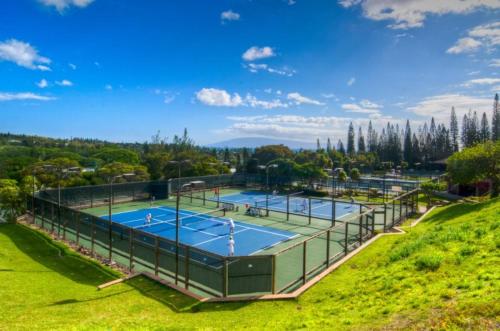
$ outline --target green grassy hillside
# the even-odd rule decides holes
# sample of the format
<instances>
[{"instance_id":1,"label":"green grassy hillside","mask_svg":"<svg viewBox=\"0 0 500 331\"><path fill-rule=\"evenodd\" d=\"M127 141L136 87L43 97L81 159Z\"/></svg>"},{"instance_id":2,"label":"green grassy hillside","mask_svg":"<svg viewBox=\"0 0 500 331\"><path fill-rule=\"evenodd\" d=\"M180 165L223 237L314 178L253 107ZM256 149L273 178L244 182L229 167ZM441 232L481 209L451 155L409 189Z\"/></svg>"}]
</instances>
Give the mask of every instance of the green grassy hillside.
<instances>
[{"instance_id":1,"label":"green grassy hillside","mask_svg":"<svg viewBox=\"0 0 500 331\"><path fill-rule=\"evenodd\" d=\"M0 224L0 329L11 330L24 329L233 329L261 330L265 329L426 329L494 329L500 327L500 198L488 202L471 205L454 205L437 209L407 234L382 238L312 288L298 299L289 301L201 304L147 279L138 278L97 292L96 286L118 276L117 274L71 252L63 246L50 240L44 235L20 225Z\"/></svg>"}]
</instances>

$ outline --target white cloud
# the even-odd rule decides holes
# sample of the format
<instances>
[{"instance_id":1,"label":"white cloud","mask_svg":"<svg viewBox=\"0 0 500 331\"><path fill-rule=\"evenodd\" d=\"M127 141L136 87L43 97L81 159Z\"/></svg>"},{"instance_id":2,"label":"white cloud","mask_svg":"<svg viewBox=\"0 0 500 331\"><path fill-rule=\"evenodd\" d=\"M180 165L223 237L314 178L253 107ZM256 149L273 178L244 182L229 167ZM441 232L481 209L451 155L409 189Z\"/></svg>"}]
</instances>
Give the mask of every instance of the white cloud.
<instances>
[{"instance_id":1,"label":"white cloud","mask_svg":"<svg viewBox=\"0 0 500 331\"><path fill-rule=\"evenodd\" d=\"M348 86L352 86L356 81L356 78L355 77L351 77L348 81L347 84Z\"/></svg>"},{"instance_id":2,"label":"white cloud","mask_svg":"<svg viewBox=\"0 0 500 331\"><path fill-rule=\"evenodd\" d=\"M70 81L65 79L61 81L56 81L55 83L60 86L73 86L73 83Z\"/></svg>"},{"instance_id":3,"label":"white cloud","mask_svg":"<svg viewBox=\"0 0 500 331\"><path fill-rule=\"evenodd\" d=\"M365 108L372 109L378 109L383 108L383 106L375 103L366 99L362 99L359 104L363 107Z\"/></svg>"},{"instance_id":4,"label":"white cloud","mask_svg":"<svg viewBox=\"0 0 500 331\"><path fill-rule=\"evenodd\" d=\"M379 130L386 125L388 120L395 124L404 125L406 119L397 119L385 116L378 116L371 119L368 117L359 118L328 116L308 116L286 115L262 115L260 116L231 116L226 118L234 123L224 130L227 133L239 136L256 136L274 138L283 138L313 142L316 138L325 139L329 137L334 141L340 138L345 141L348 125L352 122L355 127L361 126L366 128L370 119L375 129ZM422 121L412 121L412 125L420 125Z\"/></svg>"},{"instance_id":5,"label":"white cloud","mask_svg":"<svg viewBox=\"0 0 500 331\"><path fill-rule=\"evenodd\" d=\"M482 8L495 9L500 9L500 2L497 0L403 0L340 0L339 4L347 8L352 6L361 5L364 16L370 19L378 21L387 20L394 22L387 27L394 29L405 29L422 27L428 15L467 14Z\"/></svg>"},{"instance_id":6,"label":"white cloud","mask_svg":"<svg viewBox=\"0 0 500 331\"><path fill-rule=\"evenodd\" d=\"M490 111L492 107L493 102L492 98L484 98L459 94L445 94L425 98L414 106L406 108L410 111L418 115L426 117L427 119L432 116L436 118L437 121L445 122L449 121L450 112L452 107L455 107L458 116L460 117L471 109L480 113L486 111Z\"/></svg>"},{"instance_id":7,"label":"white cloud","mask_svg":"<svg viewBox=\"0 0 500 331\"><path fill-rule=\"evenodd\" d=\"M500 67L500 59L493 59L489 65L491 67Z\"/></svg>"},{"instance_id":8,"label":"white cloud","mask_svg":"<svg viewBox=\"0 0 500 331\"><path fill-rule=\"evenodd\" d=\"M361 113L372 114L379 113L379 111L378 109L368 108L364 108L357 104L352 103L348 104L342 104L341 107L344 110L348 112L355 113Z\"/></svg>"},{"instance_id":9,"label":"white cloud","mask_svg":"<svg viewBox=\"0 0 500 331\"><path fill-rule=\"evenodd\" d=\"M455 45L449 48L446 52L450 54L458 54L463 53L472 52L480 48L481 44L481 42L476 40L472 38L466 37L467 38L462 38L457 41Z\"/></svg>"},{"instance_id":10,"label":"white cloud","mask_svg":"<svg viewBox=\"0 0 500 331\"><path fill-rule=\"evenodd\" d=\"M467 32L468 37L460 38L455 44L455 45L448 49L446 53L453 54L468 53L476 51L485 46L487 50L495 49L500 43L500 22L493 23L485 24L477 26Z\"/></svg>"},{"instance_id":11,"label":"white cloud","mask_svg":"<svg viewBox=\"0 0 500 331\"><path fill-rule=\"evenodd\" d=\"M37 49L32 46L28 43L24 42L14 39L10 39L0 43L0 60L8 61L13 62L20 66L30 69L35 70L50 71L50 68L45 64L49 64L51 60L38 54Z\"/></svg>"},{"instance_id":12,"label":"white cloud","mask_svg":"<svg viewBox=\"0 0 500 331\"><path fill-rule=\"evenodd\" d=\"M5 101L27 100L48 101L56 99L53 97L44 96L37 94L29 92L13 93L4 92L0 92L0 102Z\"/></svg>"},{"instance_id":13,"label":"white cloud","mask_svg":"<svg viewBox=\"0 0 500 331\"><path fill-rule=\"evenodd\" d=\"M46 6L52 6L54 7L61 13L68 8L72 6L83 8L87 6L93 2L95 0L39 0L39 3L40 2Z\"/></svg>"},{"instance_id":14,"label":"white cloud","mask_svg":"<svg viewBox=\"0 0 500 331\"><path fill-rule=\"evenodd\" d=\"M253 73L256 73L260 71L266 71L270 73L276 74L289 77L292 77L296 72L295 70L291 69L285 67L281 69L277 69L270 67L266 64L262 64L250 63L247 66L248 70Z\"/></svg>"},{"instance_id":15,"label":"white cloud","mask_svg":"<svg viewBox=\"0 0 500 331\"><path fill-rule=\"evenodd\" d=\"M68 64L68 65L71 69L76 70L77 68L77 66L75 64L71 63Z\"/></svg>"},{"instance_id":16,"label":"white cloud","mask_svg":"<svg viewBox=\"0 0 500 331\"><path fill-rule=\"evenodd\" d=\"M471 87L475 85L491 85L500 83L500 78L480 78L476 79L470 80L461 85L463 86L466 87Z\"/></svg>"},{"instance_id":17,"label":"white cloud","mask_svg":"<svg viewBox=\"0 0 500 331\"><path fill-rule=\"evenodd\" d=\"M204 104L211 106L235 107L243 105L243 101L239 94L235 93L232 97L227 91L219 89L213 88L203 88L195 94L197 99Z\"/></svg>"},{"instance_id":18,"label":"white cloud","mask_svg":"<svg viewBox=\"0 0 500 331\"><path fill-rule=\"evenodd\" d=\"M40 82L36 83L36 85L40 88L44 88L48 86L48 83L46 79L41 79Z\"/></svg>"},{"instance_id":19,"label":"white cloud","mask_svg":"<svg viewBox=\"0 0 500 331\"><path fill-rule=\"evenodd\" d=\"M266 101L257 99L256 97L249 94L247 94L244 101L245 105L255 108L271 109L276 108L287 108L288 104L284 103L280 100L279 99L275 99L270 101Z\"/></svg>"},{"instance_id":20,"label":"white cloud","mask_svg":"<svg viewBox=\"0 0 500 331\"><path fill-rule=\"evenodd\" d=\"M268 46L262 47L253 46L247 50L243 53L242 58L246 61L253 61L265 58L267 58L275 56L274 49Z\"/></svg>"},{"instance_id":21,"label":"white cloud","mask_svg":"<svg viewBox=\"0 0 500 331\"><path fill-rule=\"evenodd\" d=\"M303 96L297 92L292 92L294 93L289 93L286 98L297 105L303 104L318 105L323 105L325 104L321 102L307 97Z\"/></svg>"},{"instance_id":22,"label":"white cloud","mask_svg":"<svg viewBox=\"0 0 500 331\"><path fill-rule=\"evenodd\" d=\"M288 0L288 5L291 5L289 6L294 5L296 4L296 0Z\"/></svg>"},{"instance_id":23,"label":"white cloud","mask_svg":"<svg viewBox=\"0 0 500 331\"><path fill-rule=\"evenodd\" d=\"M240 14L232 11L233 10L230 10L222 12L220 16L221 20L223 23L227 21L236 21L240 19Z\"/></svg>"}]
</instances>

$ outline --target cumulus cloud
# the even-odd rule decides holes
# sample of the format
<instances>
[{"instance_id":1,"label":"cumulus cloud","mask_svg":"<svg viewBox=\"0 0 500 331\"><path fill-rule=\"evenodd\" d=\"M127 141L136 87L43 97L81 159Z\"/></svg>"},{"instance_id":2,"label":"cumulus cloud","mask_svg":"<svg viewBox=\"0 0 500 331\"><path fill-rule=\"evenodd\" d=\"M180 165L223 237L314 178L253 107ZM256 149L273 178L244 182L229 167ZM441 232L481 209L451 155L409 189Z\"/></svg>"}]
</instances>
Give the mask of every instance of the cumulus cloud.
<instances>
[{"instance_id":1,"label":"cumulus cloud","mask_svg":"<svg viewBox=\"0 0 500 331\"><path fill-rule=\"evenodd\" d=\"M12 93L4 92L0 92L0 102L5 101L27 100L46 101L54 100L56 98L41 95L30 92Z\"/></svg>"},{"instance_id":2,"label":"cumulus cloud","mask_svg":"<svg viewBox=\"0 0 500 331\"><path fill-rule=\"evenodd\" d=\"M8 61L13 62L20 66L33 70L50 71L50 69L46 64L50 64L51 60L43 56L39 55L37 49L32 46L28 43L14 39L10 39L0 43L0 60Z\"/></svg>"},{"instance_id":3,"label":"cumulus cloud","mask_svg":"<svg viewBox=\"0 0 500 331\"><path fill-rule=\"evenodd\" d=\"M55 83L60 86L67 86L65 87L73 86L73 83L71 81L64 79L60 81L56 81Z\"/></svg>"},{"instance_id":4,"label":"cumulus cloud","mask_svg":"<svg viewBox=\"0 0 500 331\"><path fill-rule=\"evenodd\" d=\"M40 88L46 88L48 85L48 83L46 79L41 79L40 82L36 83L36 85Z\"/></svg>"},{"instance_id":5,"label":"cumulus cloud","mask_svg":"<svg viewBox=\"0 0 500 331\"><path fill-rule=\"evenodd\" d=\"M461 85L463 86L466 87L471 87L477 85L491 85L500 83L500 78L480 78L476 79L470 80Z\"/></svg>"},{"instance_id":6,"label":"cumulus cloud","mask_svg":"<svg viewBox=\"0 0 500 331\"><path fill-rule=\"evenodd\" d=\"M460 117L471 109L480 113L487 111L491 111L493 100L490 98L484 98L459 94L444 94L442 95L438 95L425 98L414 106L406 108L410 111L416 114L427 118L434 117L439 121L445 122L449 120L450 112L452 107L455 107L458 116Z\"/></svg>"},{"instance_id":7,"label":"cumulus cloud","mask_svg":"<svg viewBox=\"0 0 500 331\"><path fill-rule=\"evenodd\" d=\"M291 101L293 103L297 105L305 104L316 105L323 105L325 104L321 102L307 97L303 96L297 92L292 92L294 93L290 93L287 95L287 99Z\"/></svg>"},{"instance_id":8,"label":"cumulus cloud","mask_svg":"<svg viewBox=\"0 0 500 331\"><path fill-rule=\"evenodd\" d=\"M221 20L223 23L227 21L236 21L240 19L240 14L232 11L233 10L228 10L223 12L222 12L220 16Z\"/></svg>"},{"instance_id":9,"label":"cumulus cloud","mask_svg":"<svg viewBox=\"0 0 500 331\"><path fill-rule=\"evenodd\" d=\"M500 67L500 59L494 59L490 62L489 66L492 67Z\"/></svg>"},{"instance_id":10,"label":"cumulus cloud","mask_svg":"<svg viewBox=\"0 0 500 331\"><path fill-rule=\"evenodd\" d=\"M348 86L352 86L356 81L356 78L355 77L351 77L348 81L347 84Z\"/></svg>"},{"instance_id":11,"label":"cumulus cloud","mask_svg":"<svg viewBox=\"0 0 500 331\"><path fill-rule=\"evenodd\" d=\"M197 99L204 104L211 106L232 107L243 106L243 100L239 94L235 93L231 96L226 90L224 90L213 88L203 88L195 94Z\"/></svg>"},{"instance_id":12,"label":"cumulus cloud","mask_svg":"<svg viewBox=\"0 0 500 331\"><path fill-rule=\"evenodd\" d=\"M484 24L475 27L467 32L468 37L461 38L451 47L447 51L447 53L452 54L468 53L476 51L484 47L488 50L491 50L495 48L500 45L500 22L496 22L494 23Z\"/></svg>"},{"instance_id":13,"label":"cumulus cloud","mask_svg":"<svg viewBox=\"0 0 500 331\"><path fill-rule=\"evenodd\" d=\"M274 57L275 55L273 48L269 47L270 46L261 47L253 46L247 50L243 53L242 58L246 61L253 61L265 58Z\"/></svg>"},{"instance_id":14,"label":"cumulus cloud","mask_svg":"<svg viewBox=\"0 0 500 331\"><path fill-rule=\"evenodd\" d=\"M393 22L387 26L393 29L405 29L422 27L428 15L467 14L482 8L495 9L500 9L500 2L497 0L407 0L403 1L399 0L340 0L339 4L346 8L360 5L363 11L363 16L373 20L380 21L387 20Z\"/></svg>"},{"instance_id":15,"label":"cumulus cloud","mask_svg":"<svg viewBox=\"0 0 500 331\"><path fill-rule=\"evenodd\" d=\"M52 6L54 7L61 13L68 8L73 6L77 7L82 8L86 7L91 4L94 0L39 0L39 2L46 6Z\"/></svg>"}]
</instances>

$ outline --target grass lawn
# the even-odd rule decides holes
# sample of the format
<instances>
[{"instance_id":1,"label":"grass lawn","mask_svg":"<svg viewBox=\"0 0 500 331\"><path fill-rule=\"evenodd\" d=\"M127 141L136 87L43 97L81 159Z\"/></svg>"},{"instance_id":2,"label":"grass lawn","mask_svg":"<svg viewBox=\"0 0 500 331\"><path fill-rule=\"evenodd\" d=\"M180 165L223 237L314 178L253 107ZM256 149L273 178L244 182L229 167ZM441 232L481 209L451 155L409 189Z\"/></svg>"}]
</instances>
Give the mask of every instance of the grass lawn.
<instances>
[{"instance_id":1,"label":"grass lawn","mask_svg":"<svg viewBox=\"0 0 500 331\"><path fill-rule=\"evenodd\" d=\"M74 253L44 235L20 225L0 224L0 330L33 329L233 329L261 330L268 329L423 329L497 329L500 325L500 198L492 201L476 204L452 205L437 209L424 221L405 235L383 237L316 285L298 299L289 301L201 304L145 278L139 278L98 291L95 286L117 277L116 273Z\"/></svg>"}]
</instances>

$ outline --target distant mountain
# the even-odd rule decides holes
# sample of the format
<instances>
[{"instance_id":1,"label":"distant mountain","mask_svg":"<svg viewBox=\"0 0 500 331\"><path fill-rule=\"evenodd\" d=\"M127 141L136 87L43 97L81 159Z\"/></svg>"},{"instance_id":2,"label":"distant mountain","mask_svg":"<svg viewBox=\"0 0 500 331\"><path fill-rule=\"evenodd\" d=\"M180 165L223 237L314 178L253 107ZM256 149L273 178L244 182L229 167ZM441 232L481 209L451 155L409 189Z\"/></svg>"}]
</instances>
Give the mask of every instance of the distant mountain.
<instances>
[{"instance_id":1,"label":"distant mountain","mask_svg":"<svg viewBox=\"0 0 500 331\"><path fill-rule=\"evenodd\" d=\"M254 148L259 147L265 145L276 145L282 144L289 147L291 149L316 149L316 144L298 141L279 139L272 139L260 137L247 137L243 138L237 138L223 141L207 145L208 147L223 148L227 147L230 148L243 148L241 147Z\"/></svg>"}]
</instances>

